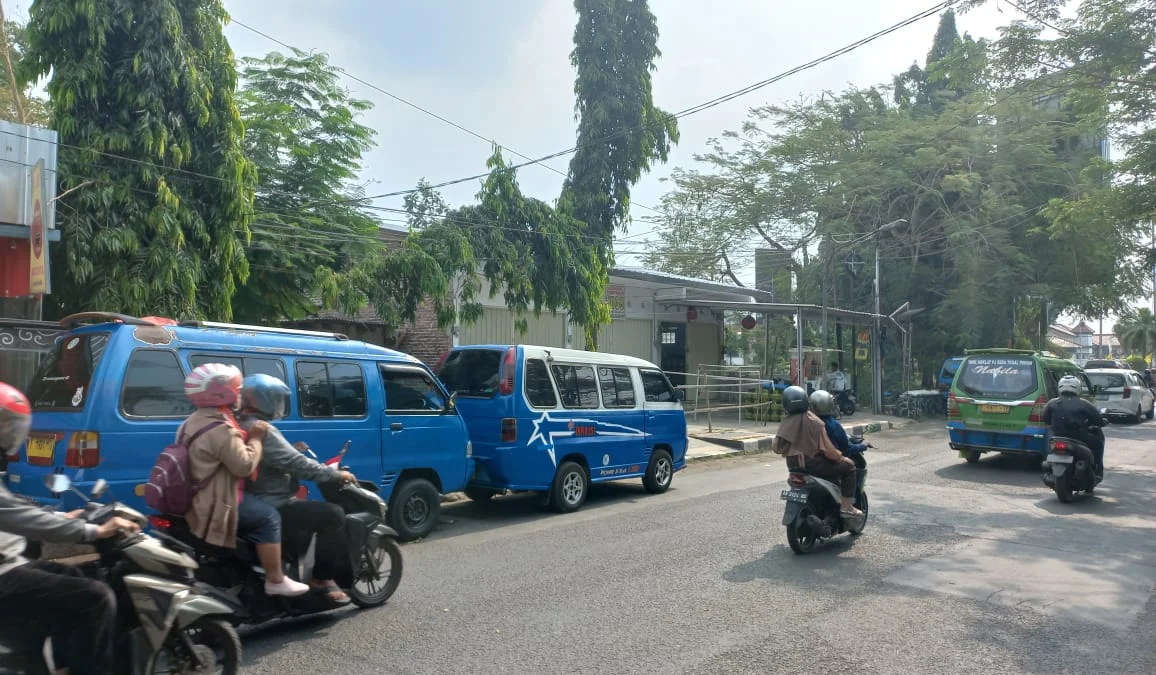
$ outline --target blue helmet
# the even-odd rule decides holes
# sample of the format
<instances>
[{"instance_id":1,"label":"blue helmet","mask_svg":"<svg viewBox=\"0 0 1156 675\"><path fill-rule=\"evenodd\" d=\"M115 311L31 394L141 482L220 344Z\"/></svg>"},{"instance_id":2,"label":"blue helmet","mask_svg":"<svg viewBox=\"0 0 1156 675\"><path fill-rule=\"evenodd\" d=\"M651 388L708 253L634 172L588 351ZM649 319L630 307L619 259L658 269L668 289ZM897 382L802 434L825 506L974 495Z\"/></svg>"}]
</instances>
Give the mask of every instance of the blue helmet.
<instances>
[{"instance_id":1,"label":"blue helmet","mask_svg":"<svg viewBox=\"0 0 1156 675\"><path fill-rule=\"evenodd\" d=\"M246 408L253 410L270 419L282 417L287 413L290 390L286 383L275 377L265 374L255 374L244 378L241 389L242 405Z\"/></svg>"}]
</instances>

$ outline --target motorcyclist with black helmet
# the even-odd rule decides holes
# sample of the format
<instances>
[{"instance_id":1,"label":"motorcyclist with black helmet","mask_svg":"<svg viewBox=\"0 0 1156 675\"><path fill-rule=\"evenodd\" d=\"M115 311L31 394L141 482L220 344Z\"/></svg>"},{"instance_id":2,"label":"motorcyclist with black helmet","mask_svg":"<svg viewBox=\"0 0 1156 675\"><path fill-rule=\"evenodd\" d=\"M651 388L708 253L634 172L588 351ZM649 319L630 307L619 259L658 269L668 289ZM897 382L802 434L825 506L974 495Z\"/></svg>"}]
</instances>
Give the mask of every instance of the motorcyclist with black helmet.
<instances>
[{"instance_id":1,"label":"motorcyclist with black helmet","mask_svg":"<svg viewBox=\"0 0 1156 675\"><path fill-rule=\"evenodd\" d=\"M1096 407L1079 396L1084 387L1081 379L1072 375L1066 375L1057 382L1059 396L1048 402L1043 414L1043 421L1052 435L1075 439L1087 445L1095 458L1095 471L1099 479L1103 477L1104 469L1103 458L1105 446L1105 439L1101 428L1109 423Z\"/></svg>"},{"instance_id":2,"label":"motorcyclist with black helmet","mask_svg":"<svg viewBox=\"0 0 1156 675\"><path fill-rule=\"evenodd\" d=\"M135 523L115 516L100 526L84 522L81 510L63 514L44 510L13 494L0 481L0 629L5 637L17 635L24 640L41 642L51 636L54 666L73 675L104 675L112 670L116 599L110 587L100 581L85 577L79 568L54 562L25 559L26 537L56 543L89 543L140 529ZM17 455L29 432L32 412L27 397L15 388L0 381L0 453L4 461Z\"/></svg>"},{"instance_id":3,"label":"motorcyclist with black helmet","mask_svg":"<svg viewBox=\"0 0 1156 675\"><path fill-rule=\"evenodd\" d=\"M785 456L789 470L801 470L816 476L836 482L840 485L841 499L841 514L845 517L859 517L864 514L853 505L857 486L857 472L854 462L842 454L834 445L828 436L823 421L809 410L810 402L807 392L799 386L790 386L782 392L782 403L787 416L780 425L774 441L774 452Z\"/></svg>"}]
</instances>

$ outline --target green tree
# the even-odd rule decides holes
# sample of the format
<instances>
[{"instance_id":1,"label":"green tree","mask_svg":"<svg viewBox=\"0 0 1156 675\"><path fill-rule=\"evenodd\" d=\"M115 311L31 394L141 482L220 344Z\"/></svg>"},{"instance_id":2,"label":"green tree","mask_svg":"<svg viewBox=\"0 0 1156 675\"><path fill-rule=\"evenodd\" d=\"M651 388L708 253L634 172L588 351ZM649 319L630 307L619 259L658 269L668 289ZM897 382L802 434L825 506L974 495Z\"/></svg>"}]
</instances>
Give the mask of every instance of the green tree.
<instances>
[{"instance_id":1,"label":"green tree","mask_svg":"<svg viewBox=\"0 0 1156 675\"><path fill-rule=\"evenodd\" d=\"M40 126L48 126L49 120L47 102L33 93L32 87L19 81L18 66L27 48L27 34L25 26L15 21L5 20L2 7L0 9L0 69L0 119L21 123Z\"/></svg>"},{"instance_id":2,"label":"green tree","mask_svg":"<svg viewBox=\"0 0 1156 675\"><path fill-rule=\"evenodd\" d=\"M558 209L582 223L601 261L600 277L582 283L596 294L588 304L601 303L613 257L612 244L614 234L628 225L631 188L654 161L666 161L671 145L678 140L677 120L654 105L651 74L659 57L657 21L646 0L574 0L578 17L571 60L577 72L574 88L578 123L577 150L571 161ZM609 322L609 312L603 308L594 312L580 305L573 316L586 330L587 348L595 348L599 326Z\"/></svg>"},{"instance_id":3,"label":"green tree","mask_svg":"<svg viewBox=\"0 0 1156 675\"><path fill-rule=\"evenodd\" d=\"M1114 331L1122 346L1130 352L1147 356L1156 356L1156 316L1147 308L1141 308L1122 317L1114 327Z\"/></svg>"},{"instance_id":4,"label":"green tree","mask_svg":"<svg viewBox=\"0 0 1156 675\"><path fill-rule=\"evenodd\" d=\"M366 301L363 292L346 277L353 267L382 252L378 221L360 208L361 188L356 183L364 153L372 148L375 132L358 120L373 104L350 98L326 55L295 51L287 56L274 51L263 58L243 58L241 76L243 85L236 98L245 127L244 148L258 171L251 242L246 250L252 273L232 299L237 318L257 322L300 318L316 310L318 305L357 308Z\"/></svg>"},{"instance_id":5,"label":"green tree","mask_svg":"<svg viewBox=\"0 0 1156 675\"><path fill-rule=\"evenodd\" d=\"M227 17L219 0L119 0L113 4L73 0L35 0L30 7L28 50L21 64L25 82L48 76L52 116L61 141L59 218L62 240L54 257L57 311L98 310L192 318L230 319L233 295L250 273L244 250L249 239L255 170L242 151L242 124L234 98L237 80L234 58L221 30Z\"/></svg>"}]
</instances>

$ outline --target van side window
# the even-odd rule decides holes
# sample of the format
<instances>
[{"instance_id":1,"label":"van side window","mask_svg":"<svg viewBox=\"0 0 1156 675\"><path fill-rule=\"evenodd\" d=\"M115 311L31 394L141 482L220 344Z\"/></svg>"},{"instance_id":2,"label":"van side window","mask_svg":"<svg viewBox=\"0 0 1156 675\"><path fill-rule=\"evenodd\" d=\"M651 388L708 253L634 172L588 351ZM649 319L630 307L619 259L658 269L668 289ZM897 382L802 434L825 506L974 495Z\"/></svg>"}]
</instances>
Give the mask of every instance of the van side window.
<instances>
[{"instance_id":1,"label":"van side window","mask_svg":"<svg viewBox=\"0 0 1156 675\"><path fill-rule=\"evenodd\" d=\"M629 369L623 368L615 368L600 366L598 370L604 408L635 408L635 393Z\"/></svg>"},{"instance_id":2,"label":"van side window","mask_svg":"<svg viewBox=\"0 0 1156 675\"><path fill-rule=\"evenodd\" d=\"M242 357L206 354L194 354L189 357L190 367L195 368L206 363L220 363L236 367L246 376L257 374L266 374L286 382L288 381L285 365L280 359L259 357Z\"/></svg>"},{"instance_id":3,"label":"van side window","mask_svg":"<svg viewBox=\"0 0 1156 675\"><path fill-rule=\"evenodd\" d=\"M133 352L126 370L121 397L121 409L126 416L158 418L181 417L189 415L194 409L184 394L184 373L175 352L155 349L139 349Z\"/></svg>"},{"instance_id":4,"label":"van side window","mask_svg":"<svg viewBox=\"0 0 1156 675\"><path fill-rule=\"evenodd\" d=\"M673 402L677 400L675 392L664 375L659 371L639 369L641 378L646 402L657 402L664 403Z\"/></svg>"},{"instance_id":5,"label":"van side window","mask_svg":"<svg viewBox=\"0 0 1156 675\"><path fill-rule=\"evenodd\" d=\"M381 366L380 370L385 392L385 406L387 411L403 411L407 412L420 411L428 412L433 411L440 412L445 409L445 398L430 377L420 371L412 369L398 369Z\"/></svg>"},{"instance_id":6,"label":"van side window","mask_svg":"<svg viewBox=\"0 0 1156 675\"><path fill-rule=\"evenodd\" d=\"M595 409L599 407L598 387L595 378L595 372L593 366L555 365L552 368L555 379L558 385L563 407L574 409Z\"/></svg>"},{"instance_id":7,"label":"van side window","mask_svg":"<svg viewBox=\"0 0 1156 675\"><path fill-rule=\"evenodd\" d=\"M539 359L526 359L525 366L524 389L527 400L532 407L541 408L557 408L557 399L548 369L544 361Z\"/></svg>"},{"instance_id":8,"label":"van side window","mask_svg":"<svg viewBox=\"0 0 1156 675\"><path fill-rule=\"evenodd\" d=\"M364 416L367 412L366 390L364 378L360 366L356 364L329 362L312 362L298 361L296 367L299 409L302 417L331 417L335 416L356 417Z\"/></svg>"}]
</instances>

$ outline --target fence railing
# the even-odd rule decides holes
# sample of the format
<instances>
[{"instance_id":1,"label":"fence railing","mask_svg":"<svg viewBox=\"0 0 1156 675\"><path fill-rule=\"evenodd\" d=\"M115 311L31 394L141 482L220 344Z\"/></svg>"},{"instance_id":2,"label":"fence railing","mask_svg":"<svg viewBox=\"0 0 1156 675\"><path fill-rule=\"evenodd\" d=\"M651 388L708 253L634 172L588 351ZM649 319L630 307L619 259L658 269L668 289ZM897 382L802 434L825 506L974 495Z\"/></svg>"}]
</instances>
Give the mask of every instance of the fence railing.
<instances>
[{"instance_id":1,"label":"fence railing","mask_svg":"<svg viewBox=\"0 0 1156 675\"><path fill-rule=\"evenodd\" d=\"M686 392L685 406L694 423L699 423L700 415L704 416L709 431L713 431L716 413L738 414L739 418L766 423L775 420L776 393L769 379L763 378L758 367L701 365L695 373L667 371L668 377L676 374L687 381L678 388Z\"/></svg>"}]
</instances>

